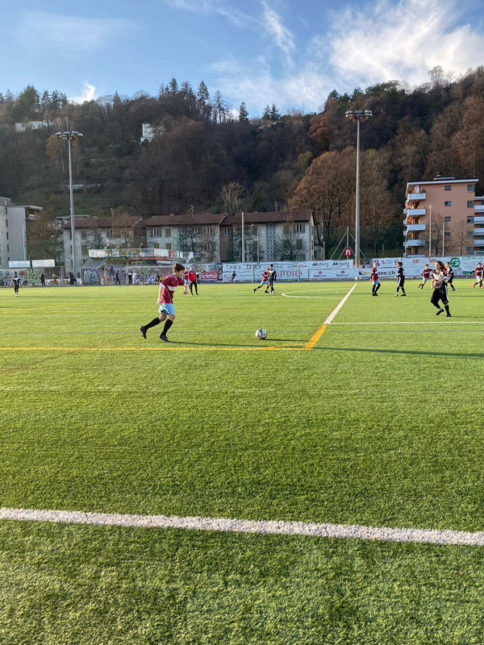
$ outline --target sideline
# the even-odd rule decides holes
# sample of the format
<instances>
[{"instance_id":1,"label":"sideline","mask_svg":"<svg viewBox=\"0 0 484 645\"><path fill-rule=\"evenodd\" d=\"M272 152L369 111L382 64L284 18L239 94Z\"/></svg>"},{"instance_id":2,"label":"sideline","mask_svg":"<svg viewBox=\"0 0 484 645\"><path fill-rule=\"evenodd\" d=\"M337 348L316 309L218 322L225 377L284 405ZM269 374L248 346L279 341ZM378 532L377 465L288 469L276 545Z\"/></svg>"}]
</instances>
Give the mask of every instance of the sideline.
<instances>
[{"instance_id":1,"label":"sideline","mask_svg":"<svg viewBox=\"0 0 484 645\"><path fill-rule=\"evenodd\" d=\"M312 337L308 342L305 347L306 350L311 350L318 341L323 334L327 328L332 322L356 287L358 285L354 284L351 288L347 294L343 298L336 307L326 319L322 325L318 330Z\"/></svg>"},{"instance_id":2,"label":"sideline","mask_svg":"<svg viewBox=\"0 0 484 645\"><path fill-rule=\"evenodd\" d=\"M484 532L470 532L447 530L372 527L356 525L327 524L280 521L256 521L236 519L124 514L108 514L73 511L0 508L0 520L32 521L56 523L144 528L167 528L205 531L308 536L326 538L337 538L450 545L484 546Z\"/></svg>"}]
</instances>

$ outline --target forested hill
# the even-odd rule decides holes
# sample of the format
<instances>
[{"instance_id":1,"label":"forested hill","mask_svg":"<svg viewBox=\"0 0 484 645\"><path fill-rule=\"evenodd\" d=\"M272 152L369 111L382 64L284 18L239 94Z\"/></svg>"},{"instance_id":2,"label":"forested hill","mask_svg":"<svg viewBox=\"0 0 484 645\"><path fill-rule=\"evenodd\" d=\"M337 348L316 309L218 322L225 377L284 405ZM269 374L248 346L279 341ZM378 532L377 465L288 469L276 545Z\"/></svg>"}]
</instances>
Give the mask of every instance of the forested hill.
<instances>
[{"instance_id":1,"label":"forested hill","mask_svg":"<svg viewBox=\"0 0 484 645\"><path fill-rule=\"evenodd\" d=\"M244 104L234 113L227 108L219 92L211 98L203 81L195 92L190 85L173 80L154 97L143 94L128 99L116 95L80 104L70 104L61 92L40 92L30 85L20 95L0 94L0 195L13 198L17 203L31 203L44 207L52 216L68 214L66 147L54 135L55 130L76 129L85 135L73 151L76 212L97 215L126 212L147 215L193 211L270 210L292 206L312 208L327 226L340 225L350 216L354 189L354 167L355 125L344 118L346 109L372 109L373 118L361 126L362 166L362 218L383 225L400 221L406 182L434 176L477 177L484 181L484 68L480 68L453 82L437 69L432 72L429 84L412 90L395 81L340 95L335 90L327 98L321 114L279 113L275 105L267 107L262 117L248 114ZM160 134L150 143L140 144L142 122L160 127ZM17 133L15 122L49 121L49 126Z\"/></svg>"}]
</instances>

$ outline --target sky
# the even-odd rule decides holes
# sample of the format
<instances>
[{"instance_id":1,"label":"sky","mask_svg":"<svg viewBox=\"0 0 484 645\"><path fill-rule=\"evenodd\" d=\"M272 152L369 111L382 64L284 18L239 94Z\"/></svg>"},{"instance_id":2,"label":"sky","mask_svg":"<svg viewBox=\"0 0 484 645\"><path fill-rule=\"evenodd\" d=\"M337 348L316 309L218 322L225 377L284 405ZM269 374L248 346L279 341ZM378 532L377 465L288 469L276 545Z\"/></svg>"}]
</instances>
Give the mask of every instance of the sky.
<instances>
[{"instance_id":1,"label":"sky","mask_svg":"<svg viewBox=\"0 0 484 645\"><path fill-rule=\"evenodd\" d=\"M0 0L2 15L2 52L0 58L0 91L18 94L28 85L34 85L39 92L58 90L76 103L117 93L129 99L141 92L156 96L162 83L167 84L174 76L179 82L188 81L195 91L203 79L212 97L218 89L228 107L237 111L243 100L251 117L260 116L265 106L275 104L281 113L297 110L307 113L321 110L329 93L334 89L341 93L396 79L411 88L429 82L429 71L438 65L454 79L484 63L484 5L481 0L374 0L370 2L334 0L138 0L32 1Z\"/></svg>"}]
</instances>

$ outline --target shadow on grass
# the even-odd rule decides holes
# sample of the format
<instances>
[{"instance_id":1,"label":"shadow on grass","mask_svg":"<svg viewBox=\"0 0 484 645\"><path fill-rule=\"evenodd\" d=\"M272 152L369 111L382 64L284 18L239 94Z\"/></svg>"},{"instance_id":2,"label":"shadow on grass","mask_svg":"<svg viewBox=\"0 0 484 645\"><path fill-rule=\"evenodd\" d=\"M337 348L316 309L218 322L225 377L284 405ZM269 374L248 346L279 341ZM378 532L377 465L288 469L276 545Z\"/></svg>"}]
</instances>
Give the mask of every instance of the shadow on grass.
<instances>
[{"instance_id":1,"label":"shadow on grass","mask_svg":"<svg viewBox=\"0 0 484 645\"><path fill-rule=\"evenodd\" d=\"M321 346L319 347L313 347L311 351L326 351L343 352L362 353L393 354L407 356L425 356L442 357L461 358L465 359L470 358L484 358L484 353L480 353L476 352L470 353L438 352L431 351L409 350L387 349L368 348L340 347L335 347Z\"/></svg>"}]
</instances>

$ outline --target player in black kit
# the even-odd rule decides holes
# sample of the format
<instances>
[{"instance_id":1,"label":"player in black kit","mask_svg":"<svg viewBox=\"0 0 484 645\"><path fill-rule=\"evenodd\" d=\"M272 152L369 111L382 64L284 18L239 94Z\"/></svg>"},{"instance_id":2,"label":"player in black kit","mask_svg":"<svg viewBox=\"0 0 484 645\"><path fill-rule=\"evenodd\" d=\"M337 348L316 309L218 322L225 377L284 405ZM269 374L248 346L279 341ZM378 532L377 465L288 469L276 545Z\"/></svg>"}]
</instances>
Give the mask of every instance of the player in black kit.
<instances>
[{"instance_id":1,"label":"player in black kit","mask_svg":"<svg viewBox=\"0 0 484 645\"><path fill-rule=\"evenodd\" d=\"M440 261L434 261L434 270L432 274L432 286L434 290L431 298L431 302L438 310L436 316L440 315L445 310L438 304L441 300L446 312L446 317L451 317L447 295L447 277L444 271L444 264Z\"/></svg>"},{"instance_id":2,"label":"player in black kit","mask_svg":"<svg viewBox=\"0 0 484 645\"><path fill-rule=\"evenodd\" d=\"M15 271L12 280L12 287L13 285L15 295L17 296L19 295L19 291L21 280L21 279L17 274Z\"/></svg>"},{"instance_id":3,"label":"player in black kit","mask_svg":"<svg viewBox=\"0 0 484 645\"><path fill-rule=\"evenodd\" d=\"M447 277L447 283L451 288L452 291L456 291L453 285L454 273L454 272L449 262L447 262L444 267L444 271Z\"/></svg>"},{"instance_id":4,"label":"player in black kit","mask_svg":"<svg viewBox=\"0 0 484 645\"><path fill-rule=\"evenodd\" d=\"M406 296L405 290L404 288L405 278L403 266L403 262L397 261L397 277L396 275L397 285L395 297L399 295L399 292L400 288L402 292L402 296Z\"/></svg>"}]
</instances>

